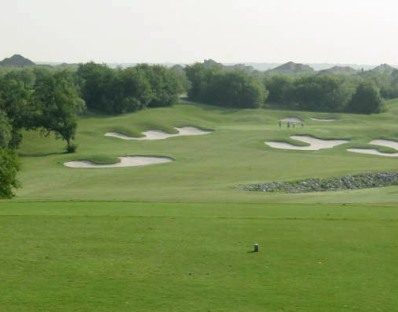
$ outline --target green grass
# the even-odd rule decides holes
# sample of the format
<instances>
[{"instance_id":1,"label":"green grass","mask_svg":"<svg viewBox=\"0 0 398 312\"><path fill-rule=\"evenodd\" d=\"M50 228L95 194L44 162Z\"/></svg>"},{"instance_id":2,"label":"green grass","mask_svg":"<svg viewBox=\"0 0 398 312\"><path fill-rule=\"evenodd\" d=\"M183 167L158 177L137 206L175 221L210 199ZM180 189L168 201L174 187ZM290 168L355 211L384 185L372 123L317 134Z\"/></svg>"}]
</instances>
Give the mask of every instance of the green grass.
<instances>
[{"instance_id":1,"label":"green grass","mask_svg":"<svg viewBox=\"0 0 398 312\"><path fill-rule=\"evenodd\" d=\"M272 181L289 181L310 178L328 178L373 171L396 171L398 159L348 153L347 148L359 146L372 148L369 141L379 138L398 140L396 121L398 114L398 101L389 101L385 113L378 115L329 114L268 110L238 110L191 104L181 104L171 108L152 109L133 114L112 117L92 116L80 119L77 137L79 148L76 154L63 153L64 144L53 137L42 138L37 132L27 132L20 150L22 169L19 177L22 185L13 201L0 201L0 278L2 285L0 295L0 311L14 312L59 311L293 311L313 312L368 311L394 311L398 305L398 268L396 264L398 228L398 186L363 190L296 194L244 192L238 189L236 185ZM174 163L142 167L77 170L65 167L65 161L88 159L101 163L115 162L119 156L154 155L174 158ZM289 151L273 149L263 143L269 140L291 141L290 135L308 135L325 139L345 138L351 142L330 150L310 151ZM175 127L189 126L215 130L210 135L179 137L156 141L125 141L103 136L106 132L117 129L127 134L139 135L143 131L152 129L175 133ZM305 128L279 128L278 119L297 117L305 121ZM335 122L317 122L310 118L335 117L340 119ZM252 253L253 243L260 243L260 253Z\"/></svg>"},{"instance_id":2,"label":"green grass","mask_svg":"<svg viewBox=\"0 0 398 312\"><path fill-rule=\"evenodd\" d=\"M368 191L326 194L311 194L294 196L279 194L248 194L236 189L235 185L261 182L297 180L311 178L328 178L374 171L392 171L396 169L397 159L370 155L363 155L347 152L346 148L362 146L373 147L368 144L372 139L383 137L398 140L395 114L397 102L391 101L387 112L379 115L361 115L339 114L338 122L319 122L311 120L312 116L322 117L319 113L266 110L244 110L226 109L202 105L181 104L171 108L152 109L132 114L113 117L91 117L80 120L77 136L78 152L74 154L63 154L63 143L52 138L42 138L35 132L26 133L20 152L22 156L21 189L17 191L17 200L29 199L48 200L128 200L132 201L239 202L292 202L365 202L396 202L396 189L381 189L370 199ZM115 162L119 156L154 155L169 157L176 160L174 163L142 167L83 170L67 168L62 165L66 161L86 159L102 162ZM133 133L140 133L145 130L156 129L171 132L174 128L188 125L215 130L211 134L202 136L178 137L154 141L127 141L103 136L108 131L118 128L129 129ZM316 151L290 151L273 149L263 142L270 140L282 140L291 143L290 135L309 135L325 139L345 138L351 142L332 149ZM304 128L278 128L278 119L293 115L306 121Z\"/></svg>"},{"instance_id":3,"label":"green grass","mask_svg":"<svg viewBox=\"0 0 398 312\"><path fill-rule=\"evenodd\" d=\"M0 245L2 251L0 277L3 285L0 303L3 311L343 311L393 311L397 305L398 277L396 238L398 234L398 210L391 206L344 205L235 204L92 202L8 202L2 205L0 223L2 234ZM260 243L260 253L251 253L253 243Z\"/></svg>"}]
</instances>

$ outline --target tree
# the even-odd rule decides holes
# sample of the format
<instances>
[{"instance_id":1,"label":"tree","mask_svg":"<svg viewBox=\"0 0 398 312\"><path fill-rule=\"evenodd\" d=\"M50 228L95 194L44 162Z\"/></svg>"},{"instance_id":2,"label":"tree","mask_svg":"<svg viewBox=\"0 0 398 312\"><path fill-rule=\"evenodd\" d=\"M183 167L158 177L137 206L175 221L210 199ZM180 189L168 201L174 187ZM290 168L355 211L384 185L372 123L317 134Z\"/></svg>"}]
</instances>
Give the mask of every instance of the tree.
<instances>
[{"instance_id":1,"label":"tree","mask_svg":"<svg viewBox=\"0 0 398 312\"><path fill-rule=\"evenodd\" d=\"M191 83L191 87L187 95L192 99L215 105L227 107L246 108L257 108L263 105L268 94L266 89L259 79L252 74L238 69L223 68L222 65L208 60L206 64L197 63L191 66L186 66L186 74Z\"/></svg>"},{"instance_id":2,"label":"tree","mask_svg":"<svg viewBox=\"0 0 398 312\"><path fill-rule=\"evenodd\" d=\"M135 68L139 71L143 73L148 80L150 84L152 92L152 97L148 105L150 107L159 107L170 106L176 103L178 99L179 94L183 92L183 86L181 85L181 81L175 73L171 70L163 66L157 65L150 66L146 64L140 64Z\"/></svg>"},{"instance_id":3,"label":"tree","mask_svg":"<svg viewBox=\"0 0 398 312\"><path fill-rule=\"evenodd\" d=\"M114 72L112 69L103 64L98 64L91 62L84 64L80 64L76 74L78 78L82 96L88 108L107 113L115 113L115 103L117 103L115 96L116 91L115 88L116 84Z\"/></svg>"},{"instance_id":4,"label":"tree","mask_svg":"<svg viewBox=\"0 0 398 312\"><path fill-rule=\"evenodd\" d=\"M122 86L121 113L132 112L143 109L147 108L153 97L153 92L149 81L143 72L135 67L131 67L124 70L119 70L118 75L120 78L120 82Z\"/></svg>"},{"instance_id":5,"label":"tree","mask_svg":"<svg viewBox=\"0 0 398 312\"><path fill-rule=\"evenodd\" d=\"M273 76L268 76L264 78L264 83L266 88L269 92L269 97L268 95L267 101L273 104L281 105L285 105L289 103L289 95L293 87L293 78L289 76L285 75L271 75Z\"/></svg>"},{"instance_id":6,"label":"tree","mask_svg":"<svg viewBox=\"0 0 398 312\"><path fill-rule=\"evenodd\" d=\"M9 148L9 144L11 139L11 126L5 113L0 110L0 198L10 198L14 196L13 192L13 188L18 187L18 182L16 177L19 167L16 154L13 150Z\"/></svg>"},{"instance_id":7,"label":"tree","mask_svg":"<svg viewBox=\"0 0 398 312\"><path fill-rule=\"evenodd\" d=\"M340 78L328 76L309 76L296 80L293 85L293 88L290 94L290 102L297 103L297 107L300 109L315 111L319 111L336 112L344 110L350 99L353 92L350 88L345 87L346 83L346 78Z\"/></svg>"},{"instance_id":8,"label":"tree","mask_svg":"<svg viewBox=\"0 0 398 312\"><path fill-rule=\"evenodd\" d=\"M212 83L214 77L222 71L222 68L219 66L214 66L206 68L203 63L196 63L185 68L187 77L190 83L190 87L188 91L188 97L193 100L208 102L208 93L209 87Z\"/></svg>"},{"instance_id":9,"label":"tree","mask_svg":"<svg viewBox=\"0 0 398 312\"><path fill-rule=\"evenodd\" d=\"M382 105L382 100L380 96L379 91L375 86L367 82L363 82L358 85L354 94L348 106L348 111L354 113L362 113L367 114L376 113L380 113Z\"/></svg>"},{"instance_id":10,"label":"tree","mask_svg":"<svg viewBox=\"0 0 398 312\"><path fill-rule=\"evenodd\" d=\"M19 164L17 160L16 154L13 150L0 147L0 198L10 198L14 196L13 189L19 186L16 176L19 169Z\"/></svg>"},{"instance_id":11,"label":"tree","mask_svg":"<svg viewBox=\"0 0 398 312\"><path fill-rule=\"evenodd\" d=\"M177 78L179 82L180 88L180 93L185 93L189 90L190 86L190 83L187 77L184 67L180 65L175 65L169 69L174 73Z\"/></svg>"},{"instance_id":12,"label":"tree","mask_svg":"<svg viewBox=\"0 0 398 312\"><path fill-rule=\"evenodd\" d=\"M18 147L22 138L21 129L27 127L30 121L30 113L31 108L29 104L31 89L27 86L23 80L16 80L15 75L10 73L0 80L0 109L5 113L12 128L11 134L10 147Z\"/></svg>"},{"instance_id":13,"label":"tree","mask_svg":"<svg viewBox=\"0 0 398 312\"><path fill-rule=\"evenodd\" d=\"M33 128L41 128L45 130L46 134L53 132L58 137L66 141L66 151L73 152L75 147L72 143L75 136L77 125L77 116L84 108L84 101L80 98L74 85L72 77L70 73L66 71L61 72L49 73L37 78L32 101L35 108L35 114L33 124Z\"/></svg>"},{"instance_id":14,"label":"tree","mask_svg":"<svg viewBox=\"0 0 398 312\"><path fill-rule=\"evenodd\" d=\"M220 73L214 76L209 85L207 98L209 103L226 107L245 108L259 108L264 104L267 94L268 94L263 84L249 74L244 72L235 70L236 71L229 71Z\"/></svg>"},{"instance_id":15,"label":"tree","mask_svg":"<svg viewBox=\"0 0 398 312\"><path fill-rule=\"evenodd\" d=\"M5 113L0 110L0 148L6 148L8 147L12 137L12 128Z\"/></svg>"}]
</instances>

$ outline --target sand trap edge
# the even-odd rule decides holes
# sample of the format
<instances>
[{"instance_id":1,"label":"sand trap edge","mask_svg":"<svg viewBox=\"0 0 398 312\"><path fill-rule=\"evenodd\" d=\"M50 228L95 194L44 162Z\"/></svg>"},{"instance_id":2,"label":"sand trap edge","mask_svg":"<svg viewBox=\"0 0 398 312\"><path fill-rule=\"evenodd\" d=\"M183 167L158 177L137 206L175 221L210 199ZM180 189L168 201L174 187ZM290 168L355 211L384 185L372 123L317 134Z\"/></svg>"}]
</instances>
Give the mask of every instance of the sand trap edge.
<instances>
[{"instance_id":1,"label":"sand trap edge","mask_svg":"<svg viewBox=\"0 0 398 312\"><path fill-rule=\"evenodd\" d=\"M169 138L173 137L186 136L191 136L204 135L212 133L214 131L204 130L198 127L188 126L174 128L179 132L176 134L170 134L160 130L149 130L142 132L143 137L131 137L127 135L113 131L105 133L105 136L110 137L126 140L135 140L139 141L144 140L160 140Z\"/></svg>"},{"instance_id":2,"label":"sand trap edge","mask_svg":"<svg viewBox=\"0 0 398 312\"><path fill-rule=\"evenodd\" d=\"M337 118L323 118L311 117L310 119L314 121L325 122L335 122L341 120Z\"/></svg>"},{"instance_id":3,"label":"sand trap edge","mask_svg":"<svg viewBox=\"0 0 398 312\"><path fill-rule=\"evenodd\" d=\"M94 162L87 160L65 162L64 165L69 168L80 169L91 169L120 168L133 167L144 166L174 162L175 160L169 157L155 156L124 156L119 158L120 162L112 164L95 164Z\"/></svg>"},{"instance_id":4,"label":"sand trap edge","mask_svg":"<svg viewBox=\"0 0 398 312\"><path fill-rule=\"evenodd\" d=\"M369 148L350 148L352 149L347 149L347 151L355 153L363 154L380 156L387 157L398 157L398 152L397 153L391 153L381 152L375 149ZM397 150L398 151L398 141L394 141L385 139L376 139L369 142L369 144L374 145L386 147Z\"/></svg>"},{"instance_id":5,"label":"sand trap edge","mask_svg":"<svg viewBox=\"0 0 398 312\"><path fill-rule=\"evenodd\" d=\"M314 151L325 149L329 149L349 142L349 140L343 139L321 139L310 136L300 135L294 135L289 137L294 140L303 142L309 144L306 146L300 146L285 142L269 141L263 142L267 145L273 148L280 149L291 150Z\"/></svg>"}]
</instances>

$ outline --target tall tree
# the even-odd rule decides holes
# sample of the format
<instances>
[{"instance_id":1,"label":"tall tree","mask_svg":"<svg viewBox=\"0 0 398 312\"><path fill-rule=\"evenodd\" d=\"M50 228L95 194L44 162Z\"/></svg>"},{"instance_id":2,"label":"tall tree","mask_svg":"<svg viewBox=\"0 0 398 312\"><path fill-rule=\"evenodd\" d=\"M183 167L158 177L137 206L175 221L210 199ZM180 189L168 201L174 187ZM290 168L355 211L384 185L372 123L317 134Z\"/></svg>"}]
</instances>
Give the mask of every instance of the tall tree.
<instances>
[{"instance_id":1,"label":"tall tree","mask_svg":"<svg viewBox=\"0 0 398 312\"><path fill-rule=\"evenodd\" d=\"M8 122L5 112L0 111L0 198L10 198L14 196L13 189L18 187L18 182L16 176L19 169L19 165L17 159L16 153L12 150L8 148L9 143L11 139L11 126Z\"/></svg>"},{"instance_id":2,"label":"tall tree","mask_svg":"<svg viewBox=\"0 0 398 312\"><path fill-rule=\"evenodd\" d=\"M138 71L141 71L149 81L152 91L152 98L148 105L150 107L155 107L170 106L176 103L178 99L179 94L183 92L183 87L177 75L171 70L163 66L157 65L150 66L146 64L141 64L136 67Z\"/></svg>"},{"instance_id":3,"label":"tall tree","mask_svg":"<svg viewBox=\"0 0 398 312\"><path fill-rule=\"evenodd\" d=\"M118 76L120 77L120 81L122 92L122 97L120 101L121 108L120 113L134 112L135 111L147 108L153 97L153 92L150 85L149 81L143 72L139 70L135 67L131 67L124 70L118 70Z\"/></svg>"},{"instance_id":4,"label":"tall tree","mask_svg":"<svg viewBox=\"0 0 398 312\"><path fill-rule=\"evenodd\" d=\"M46 133L55 133L56 136L62 139L66 142L66 151L73 152L75 148L73 141L77 126L77 116L84 108L84 101L80 98L74 85L72 76L69 72L63 71L62 72L50 73L37 78L32 101L36 111L33 127L44 129Z\"/></svg>"},{"instance_id":5,"label":"tall tree","mask_svg":"<svg viewBox=\"0 0 398 312\"><path fill-rule=\"evenodd\" d=\"M235 70L233 71L222 72L214 76L208 88L208 101L213 104L226 107L247 108L258 108L263 105L268 94L263 84L258 80L249 74L244 72Z\"/></svg>"},{"instance_id":6,"label":"tall tree","mask_svg":"<svg viewBox=\"0 0 398 312\"><path fill-rule=\"evenodd\" d=\"M292 91L293 85L293 77L286 75L273 75L264 77L264 83L266 88L269 92L269 96L266 100L272 104L283 105L289 104L289 95Z\"/></svg>"},{"instance_id":7,"label":"tall tree","mask_svg":"<svg viewBox=\"0 0 398 312\"><path fill-rule=\"evenodd\" d=\"M6 115L12 127L12 137L10 143L10 147L18 147L22 139L21 130L22 128L27 127L31 116L31 108L29 104L31 90L23 80L17 80L11 73L0 79L0 108Z\"/></svg>"},{"instance_id":8,"label":"tall tree","mask_svg":"<svg viewBox=\"0 0 398 312\"><path fill-rule=\"evenodd\" d=\"M356 91L351 100L348 106L348 111L354 113L362 113L367 114L376 113L380 113L382 105L382 100L380 96L379 91L375 86L368 82L364 82L357 85Z\"/></svg>"},{"instance_id":9,"label":"tall tree","mask_svg":"<svg viewBox=\"0 0 398 312\"><path fill-rule=\"evenodd\" d=\"M6 148L8 147L12 137L12 128L8 120L7 116L4 112L0 110L0 148Z\"/></svg>"},{"instance_id":10,"label":"tall tree","mask_svg":"<svg viewBox=\"0 0 398 312\"><path fill-rule=\"evenodd\" d=\"M91 109L107 113L114 113L115 93L116 93L115 86L116 85L114 72L115 71L103 64L98 64L91 62L84 64L80 64L77 73L82 96L88 108Z\"/></svg>"},{"instance_id":11,"label":"tall tree","mask_svg":"<svg viewBox=\"0 0 398 312\"><path fill-rule=\"evenodd\" d=\"M0 147L0 198L10 198L14 196L13 189L19 186L17 178L17 173L19 169L19 165L15 151L5 148Z\"/></svg>"}]
</instances>

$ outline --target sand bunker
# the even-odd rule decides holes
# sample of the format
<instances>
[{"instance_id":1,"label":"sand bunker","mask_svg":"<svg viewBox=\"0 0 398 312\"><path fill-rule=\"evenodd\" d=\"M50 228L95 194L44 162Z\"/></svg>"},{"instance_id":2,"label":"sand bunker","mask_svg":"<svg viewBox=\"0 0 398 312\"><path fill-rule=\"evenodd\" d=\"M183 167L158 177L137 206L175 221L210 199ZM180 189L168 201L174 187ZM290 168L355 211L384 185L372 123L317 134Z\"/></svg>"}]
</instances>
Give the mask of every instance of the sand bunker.
<instances>
[{"instance_id":1,"label":"sand bunker","mask_svg":"<svg viewBox=\"0 0 398 312\"><path fill-rule=\"evenodd\" d=\"M119 157L120 162L113 164L107 164L99 165L101 164L96 164L90 161L73 161L64 163L65 166L72 168L109 168L126 167L143 166L155 164L168 163L173 161L172 159L164 157L155 157L133 156L127 156L125 157Z\"/></svg>"},{"instance_id":2,"label":"sand bunker","mask_svg":"<svg viewBox=\"0 0 398 312\"><path fill-rule=\"evenodd\" d=\"M290 123L295 124L299 124L303 122L301 119L294 117L288 117L290 118L286 118L279 120L282 122Z\"/></svg>"},{"instance_id":3,"label":"sand bunker","mask_svg":"<svg viewBox=\"0 0 398 312\"><path fill-rule=\"evenodd\" d=\"M374 149L356 148L348 149L349 153L350 152L365 154L368 154L381 156L388 157L398 157L398 152L396 153L385 153ZM398 151L398 142L386 140L374 140L369 143L369 144L383 146L392 148Z\"/></svg>"},{"instance_id":4,"label":"sand bunker","mask_svg":"<svg viewBox=\"0 0 398 312\"><path fill-rule=\"evenodd\" d=\"M334 122L339 120L336 118L326 118L328 117L322 118L317 118L313 117L312 119L311 117L311 120L325 122Z\"/></svg>"},{"instance_id":5,"label":"sand bunker","mask_svg":"<svg viewBox=\"0 0 398 312\"><path fill-rule=\"evenodd\" d=\"M144 137L137 138L124 135L120 133L114 132L109 132L105 134L105 136L114 137L125 140L159 140L169 138L171 137L184 136L203 135L211 133L210 131L206 131L193 127L183 127L179 128L174 128L178 130L178 134L170 134L162 131L156 130L150 130L143 132L144 136Z\"/></svg>"},{"instance_id":6,"label":"sand bunker","mask_svg":"<svg viewBox=\"0 0 398 312\"><path fill-rule=\"evenodd\" d=\"M377 139L379 140L374 140L369 143L369 144L383 146L393 148L393 149L398 150L398 142L387 140Z\"/></svg>"},{"instance_id":7,"label":"sand bunker","mask_svg":"<svg viewBox=\"0 0 398 312\"><path fill-rule=\"evenodd\" d=\"M349 142L348 140L323 140L308 136L291 136L290 138L295 140L304 142L309 144L309 146L297 146L289 143L272 141L264 142L271 147L280 149L297 150L303 150L312 151L316 150L332 148L339 145Z\"/></svg>"}]
</instances>

